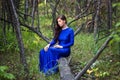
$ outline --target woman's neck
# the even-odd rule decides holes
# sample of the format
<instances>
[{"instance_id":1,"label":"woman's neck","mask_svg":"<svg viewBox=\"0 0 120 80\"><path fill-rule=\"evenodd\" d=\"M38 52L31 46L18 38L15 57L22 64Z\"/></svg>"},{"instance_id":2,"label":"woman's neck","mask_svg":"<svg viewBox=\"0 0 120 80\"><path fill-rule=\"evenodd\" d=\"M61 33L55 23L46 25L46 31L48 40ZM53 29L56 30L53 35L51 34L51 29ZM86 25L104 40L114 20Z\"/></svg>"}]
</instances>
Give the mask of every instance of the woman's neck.
<instances>
[{"instance_id":1,"label":"woman's neck","mask_svg":"<svg viewBox=\"0 0 120 80\"><path fill-rule=\"evenodd\" d=\"M62 28L63 31L65 29L69 27L66 25L65 24Z\"/></svg>"}]
</instances>

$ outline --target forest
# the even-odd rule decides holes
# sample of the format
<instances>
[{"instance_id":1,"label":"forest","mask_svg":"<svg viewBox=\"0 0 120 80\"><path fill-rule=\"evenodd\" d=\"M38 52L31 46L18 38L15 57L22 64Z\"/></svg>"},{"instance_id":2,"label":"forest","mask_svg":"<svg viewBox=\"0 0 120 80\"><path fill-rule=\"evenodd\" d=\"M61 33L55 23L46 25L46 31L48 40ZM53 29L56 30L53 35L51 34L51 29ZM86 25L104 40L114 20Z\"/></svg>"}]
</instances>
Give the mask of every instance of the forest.
<instances>
[{"instance_id":1,"label":"forest","mask_svg":"<svg viewBox=\"0 0 120 80\"><path fill-rule=\"evenodd\" d=\"M0 0L0 80L120 80L120 0ZM62 14L67 17L67 25L74 30L74 34L75 38L74 44L71 48L71 52L69 57L63 59L66 63L70 73L69 75L65 74L66 72L59 70L59 73L50 76L46 76L39 71L39 51L43 48L52 40L54 33L54 29L56 21L56 17ZM62 62L60 61L59 67L64 69L64 65L60 66ZM65 77L60 77L63 75ZM69 76L72 75L72 78Z\"/></svg>"}]
</instances>

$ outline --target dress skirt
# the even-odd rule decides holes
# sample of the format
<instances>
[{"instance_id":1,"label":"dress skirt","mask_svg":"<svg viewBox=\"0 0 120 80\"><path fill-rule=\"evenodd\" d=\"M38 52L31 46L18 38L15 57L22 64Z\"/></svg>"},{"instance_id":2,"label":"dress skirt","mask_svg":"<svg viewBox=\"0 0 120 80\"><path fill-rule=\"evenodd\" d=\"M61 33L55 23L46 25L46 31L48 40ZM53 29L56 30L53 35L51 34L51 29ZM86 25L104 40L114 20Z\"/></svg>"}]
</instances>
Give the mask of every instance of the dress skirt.
<instances>
[{"instance_id":1,"label":"dress skirt","mask_svg":"<svg viewBox=\"0 0 120 80\"><path fill-rule=\"evenodd\" d=\"M58 62L59 58L64 57L68 57L70 54L70 48L59 48L49 47L48 51L45 52L44 49L40 50L39 59L39 67L40 71L44 73L46 75L50 75L54 73L58 72Z\"/></svg>"}]
</instances>

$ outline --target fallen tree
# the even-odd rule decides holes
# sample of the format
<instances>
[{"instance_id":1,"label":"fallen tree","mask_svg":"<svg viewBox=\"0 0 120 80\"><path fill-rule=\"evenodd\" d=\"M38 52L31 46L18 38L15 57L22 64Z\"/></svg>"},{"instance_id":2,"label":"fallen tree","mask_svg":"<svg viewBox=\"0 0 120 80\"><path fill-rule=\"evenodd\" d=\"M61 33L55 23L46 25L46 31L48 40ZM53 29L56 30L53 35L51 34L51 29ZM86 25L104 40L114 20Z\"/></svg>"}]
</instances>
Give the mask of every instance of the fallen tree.
<instances>
[{"instance_id":1,"label":"fallen tree","mask_svg":"<svg viewBox=\"0 0 120 80\"><path fill-rule=\"evenodd\" d=\"M58 62L59 62L59 66L60 74L60 79L63 80L75 80L74 77L71 72L70 68L68 64L68 62L66 58L60 58Z\"/></svg>"}]
</instances>

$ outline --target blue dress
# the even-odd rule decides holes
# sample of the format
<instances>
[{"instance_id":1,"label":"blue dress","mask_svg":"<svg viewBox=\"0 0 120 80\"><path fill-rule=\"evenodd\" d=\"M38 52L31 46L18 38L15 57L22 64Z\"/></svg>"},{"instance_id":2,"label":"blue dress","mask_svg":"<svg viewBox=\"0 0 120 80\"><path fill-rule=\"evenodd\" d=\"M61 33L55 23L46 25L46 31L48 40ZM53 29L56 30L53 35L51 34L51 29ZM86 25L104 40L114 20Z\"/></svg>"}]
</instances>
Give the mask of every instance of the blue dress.
<instances>
[{"instance_id":1,"label":"blue dress","mask_svg":"<svg viewBox=\"0 0 120 80\"><path fill-rule=\"evenodd\" d=\"M70 54L70 48L74 43L74 32L72 28L67 28L61 31L59 36L58 39L58 45L60 45L64 47L62 48L54 48L53 46L57 43L54 39L50 42L50 46L47 52L43 51L45 50L43 49L40 50L39 59L39 65L40 71L44 73L46 75L48 75L58 72L58 59L62 57L68 57Z\"/></svg>"}]
</instances>

